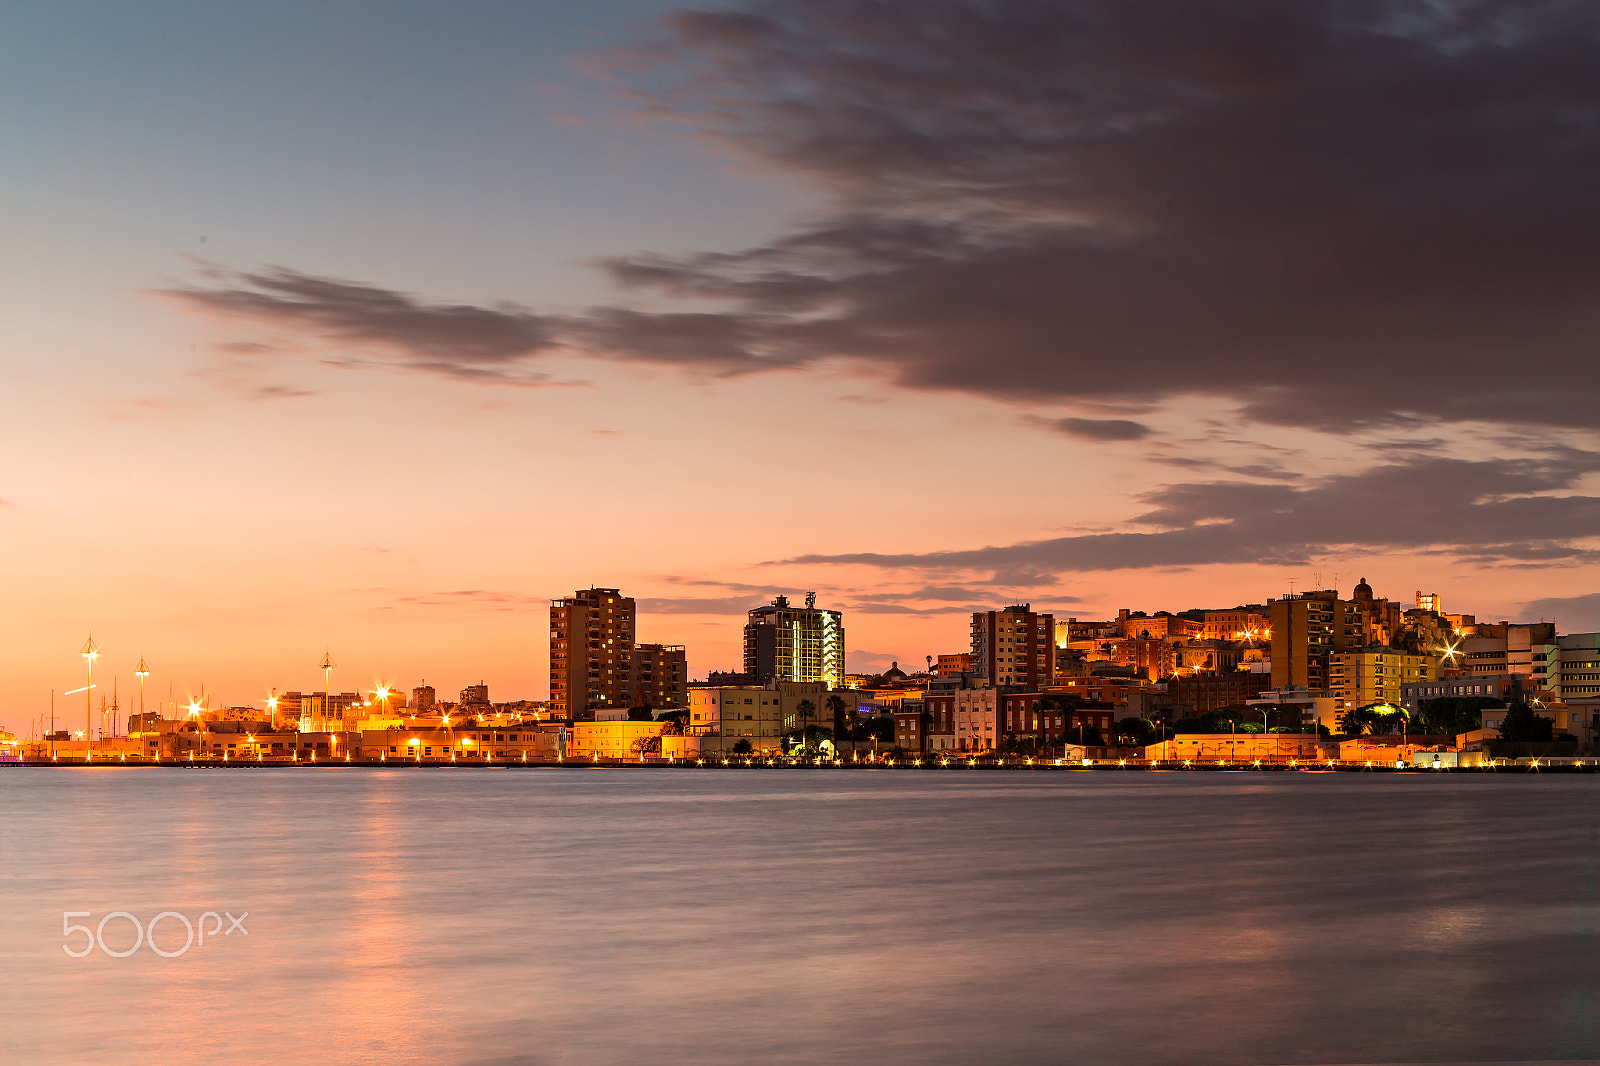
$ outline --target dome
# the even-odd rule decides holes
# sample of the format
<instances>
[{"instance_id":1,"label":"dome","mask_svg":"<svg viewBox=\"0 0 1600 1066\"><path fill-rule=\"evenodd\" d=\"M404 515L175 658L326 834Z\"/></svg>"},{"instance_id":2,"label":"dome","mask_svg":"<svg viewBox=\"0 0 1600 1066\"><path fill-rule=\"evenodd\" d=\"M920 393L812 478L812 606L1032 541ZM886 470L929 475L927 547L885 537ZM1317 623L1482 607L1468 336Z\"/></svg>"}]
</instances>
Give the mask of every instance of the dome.
<instances>
[{"instance_id":1,"label":"dome","mask_svg":"<svg viewBox=\"0 0 1600 1066\"><path fill-rule=\"evenodd\" d=\"M1360 581L1355 587L1353 593L1353 599L1360 600L1373 600L1373 591L1370 585L1366 581L1363 576Z\"/></svg>"}]
</instances>

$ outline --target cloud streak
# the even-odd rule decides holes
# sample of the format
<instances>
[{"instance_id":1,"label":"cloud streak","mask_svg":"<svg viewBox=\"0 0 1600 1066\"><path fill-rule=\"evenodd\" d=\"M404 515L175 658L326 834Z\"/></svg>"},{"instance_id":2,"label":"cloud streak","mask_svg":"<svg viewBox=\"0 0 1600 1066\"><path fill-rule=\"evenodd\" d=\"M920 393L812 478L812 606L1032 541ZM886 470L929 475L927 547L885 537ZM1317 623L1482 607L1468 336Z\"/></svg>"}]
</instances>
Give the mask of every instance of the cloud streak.
<instances>
[{"instance_id":1,"label":"cloud streak","mask_svg":"<svg viewBox=\"0 0 1600 1066\"><path fill-rule=\"evenodd\" d=\"M1581 478L1600 469L1600 454L1565 450L1539 459L1471 461L1438 458L1379 466L1302 485L1221 482L1172 484L1141 496L1150 509L1133 520L1134 531L1078 535L983 548L916 553L811 554L784 561L790 564L854 564L890 569L946 573L991 572L991 580L1023 582L1071 572L1251 563L1300 564L1321 556L1356 551L1444 551L1474 562L1528 565L1568 564L1600 560L1595 542L1600 530L1600 498L1580 495L1532 495L1570 490Z\"/></svg>"}]
</instances>

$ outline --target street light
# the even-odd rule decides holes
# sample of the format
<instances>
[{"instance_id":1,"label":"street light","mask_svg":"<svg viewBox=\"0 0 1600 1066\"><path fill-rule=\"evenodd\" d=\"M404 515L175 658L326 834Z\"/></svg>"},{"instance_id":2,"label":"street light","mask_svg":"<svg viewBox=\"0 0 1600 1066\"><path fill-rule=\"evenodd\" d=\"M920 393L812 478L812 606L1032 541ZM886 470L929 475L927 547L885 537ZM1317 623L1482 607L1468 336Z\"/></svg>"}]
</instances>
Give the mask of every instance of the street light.
<instances>
[{"instance_id":1,"label":"street light","mask_svg":"<svg viewBox=\"0 0 1600 1066\"><path fill-rule=\"evenodd\" d=\"M86 761L92 761L92 691L93 687L92 676L93 663L100 653L92 638L92 633L87 640L80 653L86 660L87 681L86 700L86 728L85 732L86 750Z\"/></svg>"}]
</instances>

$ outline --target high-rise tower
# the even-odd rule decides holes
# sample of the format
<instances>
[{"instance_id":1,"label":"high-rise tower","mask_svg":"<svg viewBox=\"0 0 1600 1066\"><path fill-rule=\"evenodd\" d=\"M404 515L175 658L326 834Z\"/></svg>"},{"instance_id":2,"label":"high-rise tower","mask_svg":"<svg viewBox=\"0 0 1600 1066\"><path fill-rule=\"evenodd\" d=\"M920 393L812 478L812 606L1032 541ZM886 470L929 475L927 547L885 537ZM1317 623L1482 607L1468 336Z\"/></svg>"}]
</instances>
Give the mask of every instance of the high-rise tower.
<instances>
[{"instance_id":1,"label":"high-rise tower","mask_svg":"<svg viewBox=\"0 0 1600 1066\"><path fill-rule=\"evenodd\" d=\"M621 595L618 589L592 588L550 602L550 706L552 717L578 721L593 721L597 710L631 707L631 664L635 627L635 600Z\"/></svg>"},{"instance_id":2,"label":"high-rise tower","mask_svg":"<svg viewBox=\"0 0 1600 1066\"><path fill-rule=\"evenodd\" d=\"M816 608L814 593L808 593L805 607L791 607L786 596L778 596L771 604L750 610L745 630L744 671L762 682L825 682L831 688L843 688L845 667L845 637L841 612Z\"/></svg>"}]
</instances>

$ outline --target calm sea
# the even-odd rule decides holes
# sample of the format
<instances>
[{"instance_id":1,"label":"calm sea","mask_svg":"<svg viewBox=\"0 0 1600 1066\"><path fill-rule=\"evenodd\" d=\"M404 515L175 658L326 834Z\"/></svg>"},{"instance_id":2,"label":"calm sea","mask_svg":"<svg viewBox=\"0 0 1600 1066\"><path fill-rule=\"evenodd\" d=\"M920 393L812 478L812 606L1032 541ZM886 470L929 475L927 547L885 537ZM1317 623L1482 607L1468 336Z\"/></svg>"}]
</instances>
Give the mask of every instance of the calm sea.
<instances>
[{"instance_id":1,"label":"calm sea","mask_svg":"<svg viewBox=\"0 0 1600 1066\"><path fill-rule=\"evenodd\" d=\"M1600 777L1337 774L775 770L12 770L0 771L4 1014L0 1060L19 1063L659 1063L832 1062L1340 1063L1583 1059L1599 1056L1597 931ZM153 940L119 959L161 912Z\"/></svg>"}]
</instances>

